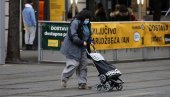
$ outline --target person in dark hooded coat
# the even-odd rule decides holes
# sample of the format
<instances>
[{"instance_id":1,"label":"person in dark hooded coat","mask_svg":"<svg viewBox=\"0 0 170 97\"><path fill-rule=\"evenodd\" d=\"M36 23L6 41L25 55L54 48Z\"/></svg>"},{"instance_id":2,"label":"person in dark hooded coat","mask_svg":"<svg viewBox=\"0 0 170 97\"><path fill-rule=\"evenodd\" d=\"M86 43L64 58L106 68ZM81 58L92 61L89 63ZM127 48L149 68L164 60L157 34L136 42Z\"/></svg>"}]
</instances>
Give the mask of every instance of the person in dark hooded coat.
<instances>
[{"instance_id":1,"label":"person in dark hooded coat","mask_svg":"<svg viewBox=\"0 0 170 97\"><path fill-rule=\"evenodd\" d=\"M76 16L72 18L69 29L68 30L66 37L65 37L61 47L60 52L66 56L66 65L62 72L61 79L61 86L65 88L66 88L67 84L67 82L69 79L74 73L76 70L76 74L78 82L78 88L81 89L87 89L87 54L86 49L89 48L89 43L90 45L92 41L91 34L91 26L90 19L92 18L90 12L87 10L82 10L81 12L76 15Z\"/></svg>"}]
</instances>

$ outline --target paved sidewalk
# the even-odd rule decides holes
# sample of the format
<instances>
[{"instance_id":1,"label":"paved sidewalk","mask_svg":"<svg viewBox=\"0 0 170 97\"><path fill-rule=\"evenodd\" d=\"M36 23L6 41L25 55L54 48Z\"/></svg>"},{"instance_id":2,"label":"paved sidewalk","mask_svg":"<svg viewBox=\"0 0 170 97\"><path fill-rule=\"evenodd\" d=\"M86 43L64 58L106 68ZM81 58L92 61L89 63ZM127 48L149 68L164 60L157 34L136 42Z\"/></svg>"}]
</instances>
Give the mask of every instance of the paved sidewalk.
<instances>
[{"instance_id":1,"label":"paved sidewalk","mask_svg":"<svg viewBox=\"0 0 170 97\"><path fill-rule=\"evenodd\" d=\"M148 61L140 62L118 63L114 65L124 74L120 77L125 83L122 91L110 91L112 92L98 91L96 90L95 86L99 81L98 76L97 78L98 73L96 69L96 68L91 65L88 66L88 85L92 86L94 87L90 90L79 90L77 87L77 83L75 75L75 73L68 83L68 88L64 89L60 87L60 75L64 66L64 64L51 63L37 63L36 58L37 60L36 53L35 51L30 51L29 50L28 54L21 52L22 59L23 58L32 60L32 62L27 64L10 64L0 65L0 97L170 97L170 60L162 60ZM34 54L30 53L34 52ZM25 54L27 55L23 55L23 53Z\"/></svg>"},{"instance_id":2,"label":"paved sidewalk","mask_svg":"<svg viewBox=\"0 0 170 97\"><path fill-rule=\"evenodd\" d=\"M29 61L31 63L38 63L38 51L36 50L21 50L20 53L22 59L25 60Z\"/></svg>"}]
</instances>

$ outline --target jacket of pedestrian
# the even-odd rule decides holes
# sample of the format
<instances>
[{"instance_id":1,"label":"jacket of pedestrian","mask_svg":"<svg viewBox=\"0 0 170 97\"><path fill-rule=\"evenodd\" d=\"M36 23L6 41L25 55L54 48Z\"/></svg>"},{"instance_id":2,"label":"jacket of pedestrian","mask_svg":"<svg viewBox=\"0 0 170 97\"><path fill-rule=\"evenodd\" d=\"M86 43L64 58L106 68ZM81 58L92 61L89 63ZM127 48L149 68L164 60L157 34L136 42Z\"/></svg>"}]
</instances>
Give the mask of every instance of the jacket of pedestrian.
<instances>
[{"instance_id":1,"label":"jacket of pedestrian","mask_svg":"<svg viewBox=\"0 0 170 97\"><path fill-rule=\"evenodd\" d=\"M78 31L79 25L81 21L76 19L75 19L71 22L70 27L67 34L61 47L60 52L66 56L67 58L74 59L78 61L80 60L81 56L82 49L84 49L83 44L84 40L82 39L83 35L82 31ZM85 41L89 44L91 43L92 39L91 40L91 35L90 35L87 41ZM72 40L70 39L69 32L72 36ZM91 34L91 30L90 29L90 34Z\"/></svg>"},{"instance_id":2,"label":"jacket of pedestrian","mask_svg":"<svg viewBox=\"0 0 170 97\"><path fill-rule=\"evenodd\" d=\"M23 9L23 13L22 11L24 25L29 26L36 26L35 12L31 4L25 4L25 8Z\"/></svg>"}]
</instances>

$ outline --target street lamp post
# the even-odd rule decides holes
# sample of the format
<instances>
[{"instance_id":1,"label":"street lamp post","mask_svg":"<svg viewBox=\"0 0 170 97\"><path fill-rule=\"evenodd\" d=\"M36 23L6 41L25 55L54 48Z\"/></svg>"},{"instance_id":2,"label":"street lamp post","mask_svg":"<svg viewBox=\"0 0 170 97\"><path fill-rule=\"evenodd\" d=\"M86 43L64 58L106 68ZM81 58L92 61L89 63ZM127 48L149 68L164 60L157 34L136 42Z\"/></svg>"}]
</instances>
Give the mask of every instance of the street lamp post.
<instances>
[{"instance_id":1,"label":"street lamp post","mask_svg":"<svg viewBox=\"0 0 170 97\"><path fill-rule=\"evenodd\" d=\"M141 8L144 3L144 0L137 0L138 8L138 19L141 20L142 18L142 8Z\"/></svg>"}]
</instances>

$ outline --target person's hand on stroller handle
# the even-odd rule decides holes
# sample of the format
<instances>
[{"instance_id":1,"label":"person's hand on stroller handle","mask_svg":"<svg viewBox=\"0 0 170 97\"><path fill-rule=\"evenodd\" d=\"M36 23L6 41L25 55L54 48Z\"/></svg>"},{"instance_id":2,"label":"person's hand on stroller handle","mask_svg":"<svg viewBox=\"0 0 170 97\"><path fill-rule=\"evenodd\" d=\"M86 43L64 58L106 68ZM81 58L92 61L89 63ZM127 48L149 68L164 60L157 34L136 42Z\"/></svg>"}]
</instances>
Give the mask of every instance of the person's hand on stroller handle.
<instances>
[{"instance_id":1,"label":"person's hand on stroller handle","mask_svg":"<svg viewBox=\"0 0 170 97\"><path fill-rule=\"evenodd\" d=\"M87 46L87 42L85 40L83 44L85 46Z\"/></svg>"}]
</instances>

